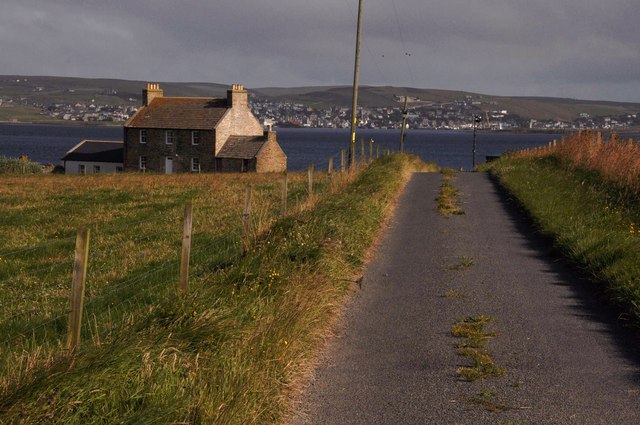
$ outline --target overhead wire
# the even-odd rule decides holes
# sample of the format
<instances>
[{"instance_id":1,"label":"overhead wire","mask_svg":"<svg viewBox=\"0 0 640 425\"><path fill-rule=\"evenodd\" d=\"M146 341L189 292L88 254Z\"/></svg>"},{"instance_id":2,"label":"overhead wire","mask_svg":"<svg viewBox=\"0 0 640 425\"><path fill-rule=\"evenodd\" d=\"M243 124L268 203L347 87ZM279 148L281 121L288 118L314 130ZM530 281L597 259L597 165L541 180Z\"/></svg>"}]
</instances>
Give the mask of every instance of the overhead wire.
<instances>
[{"instance_id":1,"label":"overhead wire","mask_svg":"<svg viewBox=\"0 0 640 425\"><path fill-rule=\"evenodd\" d=\"M391 0L390 2L392 6L395 18L395 21L402 47L403 51L403 55L407 69L410 79L410 85L415 87L415 80L412 68L409 59L413 53L410 53L406 47L406 45L402 29L401 21L400 21L397 9L395 0Z\"/></svg>"},{"instance_id":2,"label":"overhead wire","mask_svg":"<svg viewBox=\"0 0 640 425\"><path fill-rule=\"evenodd\" d=\"M372 61L379 75L386 86L391 86L391 85L382 70L377 61L377 58L382 55L378 55L374 54L369 44L364 41L364 46L372 59ZM353 9L351 4L346 0L344 0L351 15L352 19L356 20L356 15Z\"/></svg>"}]
</instances>

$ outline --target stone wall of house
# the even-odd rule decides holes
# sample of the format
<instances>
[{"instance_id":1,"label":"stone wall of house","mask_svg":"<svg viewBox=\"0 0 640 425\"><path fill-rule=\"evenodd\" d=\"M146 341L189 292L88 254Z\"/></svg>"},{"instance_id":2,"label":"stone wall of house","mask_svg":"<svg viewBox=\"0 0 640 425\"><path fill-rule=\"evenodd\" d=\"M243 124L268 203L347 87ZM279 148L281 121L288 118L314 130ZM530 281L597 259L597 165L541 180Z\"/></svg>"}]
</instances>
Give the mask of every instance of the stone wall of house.
<instances>
[{"instance_id":1,"label":"stone wall of house","mask_svg":"<svg viewBox=\"0 0 640 425\"><path fill-rule=\"evenodd\" d=\"M228 158L218 158L218 172L256 172L256 159L250 159Z\"/></svg>"},{"instance_id":2,"label":"stone wall of house","mask_svg":"<svg viewBox=\"0 0 640 425\"><path fill-rule=\"evenodd\" d=\"M266 133L267 140L257 156L256 171L260 173L273 172L283 172L287 170L287 159L286 155L277 142L276 136L275 132L270 131Z\"/></svg>"},{"instance_id":3,"label":"stone wall of house","mask_svg":"<svg viewBox=\"0 0 640 425\"><path fill-rule=\"evenodd\" d=\"M124 171L129 172L139 171L139 156L146 156L146 172L165 173L166 157L172 158L173 164L173 173L192 172L192 158L199 158L201 172L215 172L215 159L213 155L215 145L214 130L199 130L199 145L192 145L192 130L174 130L174 142L166 145L165 129L147 129L147 143L140 143L140 128L124 128L125 145L124 152Z\"/></svg>"},{"instance_id":4,"label":"stone wall of house","mask_svg":"<svg viewBox=\"0 0 640 425\"><path fill-rule=\"evenodd\" d=\"M234 89L228 91L228 102L231 107L225 114L216 127L216 143L215 150L216 156L230 136L261 136L263 133L263 127L251 111L248 104L248 93L244 90L242 86L234 86Z\"/></svg>"}]
</instances>

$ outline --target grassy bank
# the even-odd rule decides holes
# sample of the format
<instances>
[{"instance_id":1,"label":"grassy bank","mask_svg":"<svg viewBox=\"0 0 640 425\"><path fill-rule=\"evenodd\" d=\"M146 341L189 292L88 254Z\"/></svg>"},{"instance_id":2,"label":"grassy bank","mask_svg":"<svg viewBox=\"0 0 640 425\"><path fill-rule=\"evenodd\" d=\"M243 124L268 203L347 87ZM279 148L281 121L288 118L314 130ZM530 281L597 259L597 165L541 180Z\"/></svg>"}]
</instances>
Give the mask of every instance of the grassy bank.
<instances>
[{"instance_id":1,"label":"grassy bank","mask_svg":"<svg viewBox=\"0 0 640 425\"><path fill-rule=\"evenodd\" d=\"M500 160L491 165L491 172L495 174L501 183L521 204L530 214L541 231L552 238L562 251L605 286L605 290L613 302L636 319L640 319L640 226L640 198L636 187L630 184L638 178L637 172L629 168L615 172L616 164L598 160L599 168L586 159L598 157L593 152L599 150L603 156L605 150L617 155L622 146L616 142L604 144L596 137L582 135L571 148L568 140L548 148L522 152ZM625 143L624 149L635 149L634 145Z\"/></svg>"},{"instance_id":2,"label":"grassy bank","mask_svg":"<svg viewBox=\"0 0 640 425\"><path fill-rule=\"evenodd\" d=\"M24 282L23 291L39 300L40 310L51 310L50 317L40 318L40 312L21 316L28 303L5 316L3 323L5 336L21 326L32 331L33 337L13 339L2 353L4 363L0 403L0 421L8 423L209 423L226 424L271 423L283 416L292 387L302 374L353 281L391 203L411 171L423 165L411 157L397 155L376 161L353 181L333 182L333 193L326 176L318 183L326 187L313 203L306 203L284 219L270 220L278 206L278 183L251 176L193 176L177 177L115 176L73 181L87 183L74 193L94 206L73 199L73 192L54 203L49 192L67 183L68 175L48 186L33 178L31 199L25 203L16 193L25 181L7 180L2 198L8 200L9 219L23 236L4 236L3 245L11 247L11 252L25 252L24 237L31 237L49 255L47 242L54 236L69 242L75 227L90 217L95 220L94 241L105 244L104 255L90 263L90 286L92 267L100 287L88 290L89 315L84 331L85 341L75 356L56 350L56 336L64 335L64 321L51 316L60 308L48 307L58 297L63 310L65 279L51 286L42 296L41 282ZM179 296L175 284L176 268L171 254L179 250L181 204L189 198L196 207L192 280L188 294ZM228 186L242 189L249 179L264 201L253 223L255 237L248 255L242 255L237 237L243 190L226 191ZM291 201L304 195L304 175L293 178ZM31 271L50 267L52 262L67 263L53 253ZM29 266L30 256L20 253L14 271ZM120 183L119 178L151 180ZM4 298L3 307L14 302ZM38 324L49 331L41 334ZM140 224L146 232L135 232ZM75 216L68 211L83 211Z\"/></svg>"}]
</instances>

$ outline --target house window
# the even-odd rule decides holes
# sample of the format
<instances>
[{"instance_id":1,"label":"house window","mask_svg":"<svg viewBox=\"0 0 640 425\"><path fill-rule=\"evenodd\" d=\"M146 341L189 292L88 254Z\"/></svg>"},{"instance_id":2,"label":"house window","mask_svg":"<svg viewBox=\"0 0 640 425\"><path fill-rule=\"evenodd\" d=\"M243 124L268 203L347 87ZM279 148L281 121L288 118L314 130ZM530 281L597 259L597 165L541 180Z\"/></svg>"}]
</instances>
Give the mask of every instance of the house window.
<instances>
[{"instance_id":1,"label":"house window","mask_svg":"<svg viewBox=\"0 0 640 425\"><path fill-rule=\"evenodd\" d=\"M192 131L192 145L199 145L200 136L199 131Z\"/></svg>"},{"instance_id":2,"label":"house window","mask_svg":"<svg viewBox=\"0 0 640 425\"><path fill-rule=\"evenodd\" d=\"M86 168L84 164L79 164L78 169L79 174L85 174L86 172Z\"/></svg>"},{"instance_id":3,"label":"house window","mask_svg":"<svg viewBox=\"0 0 640 425\"><path fill-rule=\"evenodd\" d=\"M142 171L146 171L146 168L147 160L146 156L140 156L139 159L139 170Z\"/></svg>"},{"instance_id":4,"label":"house window","mask_svg":"<svg viewBox=\"0 0 640 425\"><path fill-rule=\"evenodd\" d=\"M142 144L146 144L147 142L147 130L143 130L145 129L141 130L140 129L139 138L139 143Z\"/></svg>"},{"instance_id":5,"label":"house window","mask_svg":"<svg viewBox=\"0 0 640 425\"><path fill-rule=\"evenodd\" d=\"M196 172L200 172L200 162L199 158L195 157L193 158L191 158L191 171Z\"/></svg>"},{"instance_id":6,"label":"house window","mask_svg":"<svg viewBox=\"0 0 640 425\"><path fill-rule=\"evenodd\" d=\"M169 145L174 143L174 131L172 130L166 130L165 135L165 143Z\"/></svg>"},{"instance_id":7,"label":"house window","mask_svg":"<svg viewBox=\"0 0 640 425\"><path fill-rule=\"evenodd\" d=\"M94 165L93 168L93 173L95 174L100 173L100 169L101 169L99 165Z\"/></svg>"}]
</instances>

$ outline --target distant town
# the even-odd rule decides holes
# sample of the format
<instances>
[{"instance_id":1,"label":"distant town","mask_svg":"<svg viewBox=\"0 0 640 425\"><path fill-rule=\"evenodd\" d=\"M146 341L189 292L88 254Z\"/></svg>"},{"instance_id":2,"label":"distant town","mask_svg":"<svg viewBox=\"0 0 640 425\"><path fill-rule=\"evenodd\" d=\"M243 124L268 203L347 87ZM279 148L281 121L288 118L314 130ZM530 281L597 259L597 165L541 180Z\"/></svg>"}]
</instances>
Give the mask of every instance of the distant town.
<instances>
[{"instance_id":1,"label":"distant town","mask_svg":"<svg viewBox=\"0 0 640 425\"><path fill-rule=\"evenodd\" d=\"M448 103L423 102L418 98L408 98L407 116L409 128L464 130L473 128L473 115L479 116L482 120L478 126L485 129L498 130L532 129L543 130L556 130L593 128L611 130L622 130L640 126L640 114L626 114L619 116L592 117L586 113L581 114L579 119L570 122L555 120L534 120L511 114L506 110L486 108L498 105L485 103L468 95L463 99ZM252 109L255 115L265 122L278 126L289 126L319 128L346 128L350 127L351 108L337 107L318 109L303 105L252 98ZM402 124L404 98L397 97L397 107L359 108L359 120L358 127L376 129L400 129Z\"/></svg>"},{"instance_id":2,"label":"distant town","mask_svg":"<svg viewBox=\"0 0 640 425\"><path fill-rule=\"evenodd\" d=\"M566 130L590 128L617 131L640 127L640 117L638 113L626 113L621 115L593 116L585 112L573 121L551 120L538 120L520 116L500 107L498 103L479 96L467 95L450 102L436 102L413 97L407 97L407 121L410 128L463 130L472 128L474 115L481 117L478 128L496 130ZM321 108L290 101L269 99L251 92L250 101L252 112L266 125L277 127L342 128L350 127L351 108L335 106ZM123 123L139 109L142 100L137 96L124 97L126 104L106 104L94 99L90 101L70 103L60 102L41 102L37 97L11 96L0 96L0 106L22 105L40 110L39 114L52 120L93 123ZM395 96L395 106L359 108L359 120L358 127L376 129L400 129L403 117L404 97ZM122 98L122 94L115 89L106 89L95 98ZM37 86L31 89L36 93L47 88ZM70 88L65 91L72 96L76 90Z\"/></svg>"}]
</instances>

